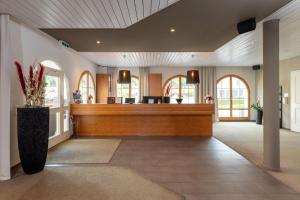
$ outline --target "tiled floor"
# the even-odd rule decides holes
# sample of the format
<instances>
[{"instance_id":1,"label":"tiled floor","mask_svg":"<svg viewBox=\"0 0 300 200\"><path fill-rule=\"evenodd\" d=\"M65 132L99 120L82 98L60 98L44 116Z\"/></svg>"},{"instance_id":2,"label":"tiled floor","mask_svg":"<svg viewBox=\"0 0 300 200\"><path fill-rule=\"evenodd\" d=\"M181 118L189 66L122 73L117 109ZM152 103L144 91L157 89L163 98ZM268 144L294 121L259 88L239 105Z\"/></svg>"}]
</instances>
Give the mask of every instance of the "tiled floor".
<instances>
[{"instance_id":1,"label":"tiled floor","mask_svg":"<svg viewBox=\"0 0 300 200\"><path fill-rule=\"evenodd\" d=\"M263 126L257 125L253 122L219 122L214 124L214 137L215 137L238 152L246 158L258 166L262 166L263 160ZM280 129L280 153L281 167L280 171L267 171L272 175L279 180L286 184L292 188L296 191L300 193L300 158L299 154L300 150L300 135L299 133L288 131L290 130Z\"/></svg>"},{"instance_id":2,"label":"tiled floor","mask_svg":"<svg viewBox=\"0 0 300 200\"><path fill-rule=\"evenodd\" d=\"M161 138L124 138L117 151L111 161L110 165L124 166L133 169L142 175L174 191L184 195L187 200L255 200L296 200L300 199L300 195L273 177L251 163L230 148L214 138Z\"/></svg>"}]
</instances>

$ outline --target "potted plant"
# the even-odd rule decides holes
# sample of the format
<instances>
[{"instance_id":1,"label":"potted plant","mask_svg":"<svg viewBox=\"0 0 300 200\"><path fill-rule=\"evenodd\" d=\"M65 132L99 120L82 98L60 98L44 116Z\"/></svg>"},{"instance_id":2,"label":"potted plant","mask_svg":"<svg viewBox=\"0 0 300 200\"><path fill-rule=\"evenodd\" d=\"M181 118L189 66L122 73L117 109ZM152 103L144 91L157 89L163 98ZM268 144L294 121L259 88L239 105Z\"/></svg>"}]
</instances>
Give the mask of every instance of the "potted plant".
<instances>
[{"instance_id":1,"label":"potted plant","mask_svg":"<svg viewBox=\"0 0 300 200\"><path fill-rule=\"evenodd\" d=\"M75 103L77 104L81 104L82 102L82 96L79 90L75 90L75 92L73 92L73 98Z\"/></svg>"},{"instance_id":2,"label":"potted plant","mask_svg":"<svg viewBox=\"0 0 300 200\"><path fill-rule=\"evenodd\" d=\"M209 94L205 96L203 97L205 98L203 98L206 104L212 104L214 99L212 96L213 95L209 95Z\"/></svg>"},{"instance_id":3,"label":"potted plant","mask_svg":"<svg viewBox=\"0 0 300 200\"><path fill-rule=\"evenodd\" d=\"M88 104L92 104L93 98L93 97L94 96L90 95L89 94L87 102Z\"/></svg>"},{"instance_id":4,"label":"potted plant","mask_svg":"<svg viewBox=\"0 0 300 200\"><path fill-rule=\"evenodd\" d=\"M163 97L163 103L170 103L170 92L172 87L172 83L169 83L166 89L165 93Z\"/></svg>"},{"instance_id":5,"label":"potted plant","mask_svg":"<svg viewBox=\"0 0 300 200\"><path fill-rule=\"evenodd\" d=\"M44 107L45 101L45 90L46 84L44 76L44 68L41 64L39 67L34 67L30 66L29 73L29 77L24 77L23 72L21 65L17 62L15 62L19 79L20 84L24 95L26 100L25 106L19 107L17 109L17 120L18 142L19 152L21 163L23 169L26 174L33 174L42 171L44 168L47 156L48 147L49 127L49 107Z\"/></svg>"},{"instance_id":6,"label":"potted plant","mask_svg":"<svg viewBox=\"0 0 300 200\"><path fill-rule=\"evenodd\" d=\"M182 104L183 99L182 96L178 96L180 97L176 99L176 100L178 104Z\"/></svg>"},{"instance_id":7,"label":"potted plant","mask_svg":"<svg viewBox=\"0 0 300 200\"><path fill-rule=\"evenodd\" d=\"M260 103L259 99L256 103L251 105L251 108L257 111L257 113L256 124L262 125L260 124L262 124L263 114L263 108L260 104Z\"/></svg>"}]
</instances>

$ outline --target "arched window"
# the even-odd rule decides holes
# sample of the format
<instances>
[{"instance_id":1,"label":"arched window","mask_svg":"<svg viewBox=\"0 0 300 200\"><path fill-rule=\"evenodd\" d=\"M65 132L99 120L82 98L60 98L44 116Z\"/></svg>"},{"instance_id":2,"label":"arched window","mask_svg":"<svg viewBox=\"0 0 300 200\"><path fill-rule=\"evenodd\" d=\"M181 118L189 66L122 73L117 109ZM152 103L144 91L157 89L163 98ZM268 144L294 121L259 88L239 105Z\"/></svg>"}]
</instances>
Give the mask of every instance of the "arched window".
<instances>
[{"instance_id":1,"label":"arched window","mask_svg":"<svg viewBox=\"0 0 300 200\"><path fill-rule=\"evenodd\" d=\"M83 103L87 103L88 99L88 98L91 94L92 98L93 96L92 103L95 103L95 97L96 99L95 92L95 83L92 75L89 71L85 71L81 74L78 86L78 90L80 91L82 95L82 99Z\"/></svg>"},{"instance_id":2,"label":"arched window","mask_svg":"<svg viewBox=\"0 0 300 200\"><path fill-rule=\"evenodd\" d=\"M70 100L69 93L69 86L67 78L62 71L61 67L55 62L51 60L45 60L40 62L45 68L45 80L47 84L45 91L45 105L50 107L50 113L49 136L50 139L55 137L69 132L69 120L70 116L69 107ZM53 146L50 141L49 146Z\"/></svg>"},{"instance_id":3,"label":"arched window","mask_svg":"<svg viewBox=\"0 0 300 200\"><path fill-rule=\"evenodd\" d=\"M217 87L218 114L220 120L226 121L227 120L250 120L250 90L248 85L246 81L242 78L236 75L226 75L218 80Z\"/></svg>"},{"instance_id":4,"label":"arched window","mask_svg":"<svg viewBox=\"0 0 300 200\"><path fill-rule=\"evenodd\" d=\"M182 75L178 75L168 79L164 85L164 94L167 89L167 87L171 84L170 94L171 102L172 103L177 103L176 100L176 99L180 97L184 100L183 101L182 103L187 104L194 104L196 101L196 88L194 84L186 84L186 76Z\"/></svg>"},{"instance_id":5,"label":"arched window","mask_svg":"<svg viewBox=\"0 0 300 200\"><path fill-rule=\"evenodd\" d=\"M139 102L139 78L136 76L131 76L131 84L117 84L117 95L118 97L129 98L135 98L135 102Z\"/></svg>"}]
</instances>

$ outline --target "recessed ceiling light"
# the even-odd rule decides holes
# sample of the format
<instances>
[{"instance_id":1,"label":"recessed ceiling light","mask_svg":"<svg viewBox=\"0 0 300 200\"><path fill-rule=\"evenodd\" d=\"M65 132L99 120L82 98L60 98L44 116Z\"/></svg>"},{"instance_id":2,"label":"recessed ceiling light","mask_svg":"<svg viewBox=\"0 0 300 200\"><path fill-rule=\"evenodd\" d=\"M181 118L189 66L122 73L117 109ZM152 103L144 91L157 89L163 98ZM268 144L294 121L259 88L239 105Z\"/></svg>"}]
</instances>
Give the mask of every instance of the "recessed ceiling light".
<instances>
[{"instance_id":1,"label":"recessed ceiling light","mask_svg":"<svg viewBox=\"0 0 300 200\"><path fill-rule=\"evenodd\" d=\"M172 33L176 31L175 28L171 28L170 31L171 33L172 31Z\"/></svg>"},{"instance_id":2,"label":"recessed ceiling light","mask_svg":"<svg viewBox=\"0 0 300 200\"><path fill-rule=\"evenodd\" d=\"M95 43L100 44L101 44L101 41L99 40Z\"/></svg>"}]
</instances>

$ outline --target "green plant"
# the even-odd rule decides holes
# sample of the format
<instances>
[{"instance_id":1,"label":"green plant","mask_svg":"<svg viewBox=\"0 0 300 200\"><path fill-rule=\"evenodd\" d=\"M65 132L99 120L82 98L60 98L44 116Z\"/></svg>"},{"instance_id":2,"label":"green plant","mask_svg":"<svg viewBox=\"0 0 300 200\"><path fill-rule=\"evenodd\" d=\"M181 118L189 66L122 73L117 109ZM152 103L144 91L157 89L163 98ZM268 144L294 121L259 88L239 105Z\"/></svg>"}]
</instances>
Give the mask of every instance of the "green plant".
<instances>
[{"instance_id":1,"label":"green plant","mask_svg":"<svg viewBox=\"0 0 300 200\"><path fill-rule=\"evenodd\" d=\"M251 105L251 108L257 111L261 111L262 112L263 111L263 107L260 105L260 101L258 100L257 102Z\"/></svg>"}]
</instances>

